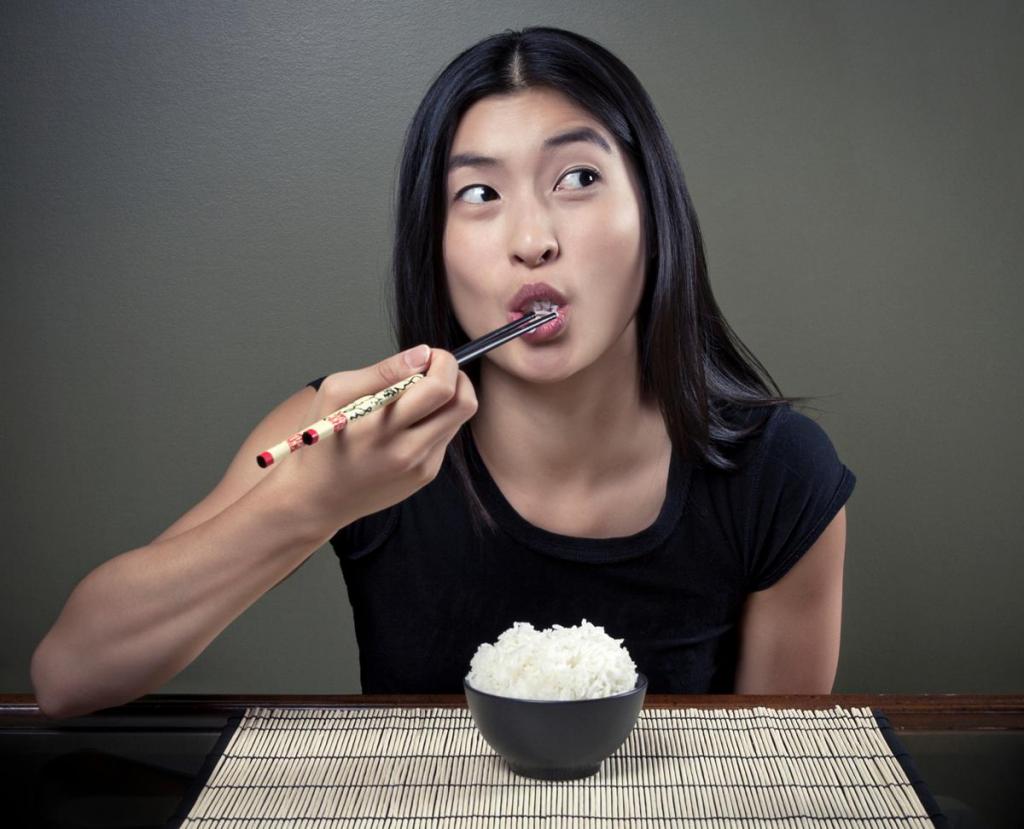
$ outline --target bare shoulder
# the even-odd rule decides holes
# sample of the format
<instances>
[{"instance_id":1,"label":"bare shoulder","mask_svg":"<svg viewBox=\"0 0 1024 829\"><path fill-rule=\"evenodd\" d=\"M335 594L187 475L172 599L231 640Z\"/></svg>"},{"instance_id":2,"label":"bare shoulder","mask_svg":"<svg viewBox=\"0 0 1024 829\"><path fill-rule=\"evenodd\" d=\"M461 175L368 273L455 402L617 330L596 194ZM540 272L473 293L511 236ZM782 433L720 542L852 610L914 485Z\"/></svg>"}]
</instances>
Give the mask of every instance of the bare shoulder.
<instances>
[{"instance_id":1,"label":"bare shoulder","mask_svg":"<svg viewBox=\"0 0 1024 829\"><path fill-rule=\"evenodd\" d=\"M237 450L220 481L208 494L149 543L155 543L169 539L198 525L218 514L239 499L269 474L273 474L274 466L264 469L257 466L256 457L260 452L277 443L308 424L302 421L307 416L317 392L310 386L305 386L272 409L252 430Z\"/></svg>"}]
</instances>

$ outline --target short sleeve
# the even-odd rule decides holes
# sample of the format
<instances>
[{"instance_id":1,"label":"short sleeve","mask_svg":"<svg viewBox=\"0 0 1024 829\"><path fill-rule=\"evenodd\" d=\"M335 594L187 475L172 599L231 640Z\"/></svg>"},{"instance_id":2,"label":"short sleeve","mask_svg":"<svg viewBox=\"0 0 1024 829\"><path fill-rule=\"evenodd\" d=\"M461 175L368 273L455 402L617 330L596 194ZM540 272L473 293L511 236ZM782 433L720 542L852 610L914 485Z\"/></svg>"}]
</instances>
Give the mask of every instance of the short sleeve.
<instances>
[{"instance_id":1,"label":"short sleeve","mask_svg":"<svg viewBox=\"0 0 1024 829\"><path fill-rule=\"evenodd\" d=\"M749 495L745 535L748 553L748 592L767 589L781 579L813 544L853 493L856 481L854 473L841 462L827 434L817 422L787 405L776 408L763 433L760 449L752 467L753 473Z\"/></svg>"},{"instance_id":2,"label":"short sleeve","mask_svg":"<svg viewBox=\"0 0 1024 829\"><path fill-rule=\"evenodd\" d=\"M357 560L373 552L386 542L396 530L400 516L400 505L394 505L369 516L365 516L342 528L330 539L330 543L338 559Z\"/></svg>"},{"instance_id":3,"label":"short sleeve","mask_svg":"<svg viewBox=\"0 0 1024 829\"><path fill-rule=\"evenodd\" d=\"M318 391L322 382L326 376L322 376L307 383L306 386L310 386L314 388L314 390Z\"/></svg>"}]
</instances>

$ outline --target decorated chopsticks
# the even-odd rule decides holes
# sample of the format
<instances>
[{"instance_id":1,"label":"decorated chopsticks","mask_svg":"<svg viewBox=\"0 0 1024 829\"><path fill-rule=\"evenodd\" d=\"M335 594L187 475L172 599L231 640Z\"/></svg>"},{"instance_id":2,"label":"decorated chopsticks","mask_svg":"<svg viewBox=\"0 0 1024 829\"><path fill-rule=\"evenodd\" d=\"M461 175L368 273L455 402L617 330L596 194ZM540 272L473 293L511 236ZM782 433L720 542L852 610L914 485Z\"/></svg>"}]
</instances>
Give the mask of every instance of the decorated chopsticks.
<instances>
[{"instance_id":1,"label":"decorated chopsticks","mask_svg":"<svg viewBox=\"0 0 1024 829\"><path fill-rule=\"evenodd\" d=\"M365 416L395 401L410 387L424 378L425 374L417 373L377 393L364 396L325 416L305 429L295 433L257 456L256 461L261 468L266 468L282 458L306 445L313 445L326 435L341 432L349 422ZM537 313L532 311L518 319L460 347L453 352L460 367L487 352L556 318L558 313L552 311Z\"/></svg>"}]
</instances>

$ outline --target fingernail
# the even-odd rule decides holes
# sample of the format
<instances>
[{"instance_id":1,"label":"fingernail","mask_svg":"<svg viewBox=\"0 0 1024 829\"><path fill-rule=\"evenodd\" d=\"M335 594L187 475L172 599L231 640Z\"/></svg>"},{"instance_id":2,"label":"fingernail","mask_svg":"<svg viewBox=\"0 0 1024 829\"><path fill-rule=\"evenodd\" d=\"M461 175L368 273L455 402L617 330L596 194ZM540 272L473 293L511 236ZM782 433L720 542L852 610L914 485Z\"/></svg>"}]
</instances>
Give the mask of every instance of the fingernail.
<instances>
[{"instance_id":1,"label":"fingernail","mask_svg":"<svg viewBox=\"0 0 1024 829\"><path fill-rule=\"evenodd\" d=\"M429 360L431 351L429 347L424 344L405 351L403 355L406 364L412 369L420 369L426 366Z\"/></svg>"}]
</instances>

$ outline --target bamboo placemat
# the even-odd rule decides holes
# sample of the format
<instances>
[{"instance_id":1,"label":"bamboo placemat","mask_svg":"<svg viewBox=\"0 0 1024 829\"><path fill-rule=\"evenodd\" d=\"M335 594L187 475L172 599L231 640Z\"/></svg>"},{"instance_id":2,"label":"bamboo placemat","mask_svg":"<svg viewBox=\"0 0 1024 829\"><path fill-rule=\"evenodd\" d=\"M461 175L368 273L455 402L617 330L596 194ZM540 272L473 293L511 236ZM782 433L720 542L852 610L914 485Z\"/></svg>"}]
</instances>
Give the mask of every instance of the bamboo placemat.
<instances>
[{"instance_id":1,"label":"bamboo placemat","mask_svg":"<svg viewBox=\"0 0 1024 829\"><path fill-rule=\"evenodd\" d=\"M909 829L947 824L883 715L868 708L841 708L826 710L752 708L736 709L644 709L627 741L588 779L555 782L532 780L515 775L481 738L466 708L250 708L227 730L175 822L182 827L432 827L650 827L671 826L764 828L824 826L840 829L882 826Z\"/></svg>"}]
</instances>

